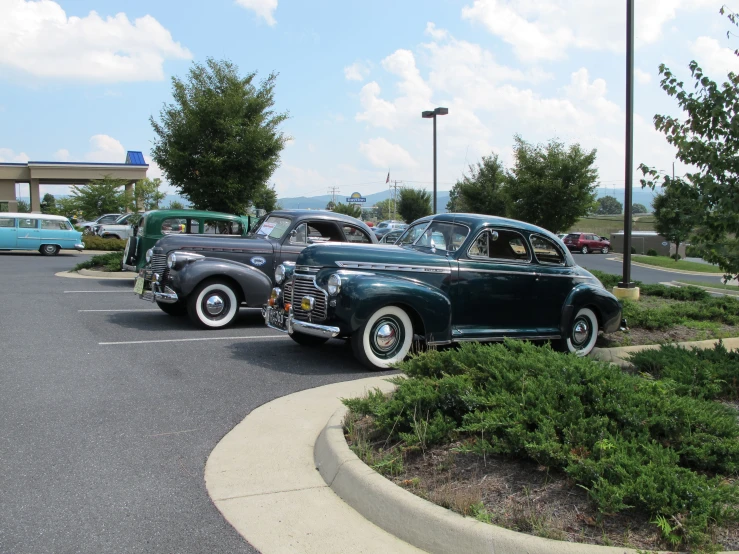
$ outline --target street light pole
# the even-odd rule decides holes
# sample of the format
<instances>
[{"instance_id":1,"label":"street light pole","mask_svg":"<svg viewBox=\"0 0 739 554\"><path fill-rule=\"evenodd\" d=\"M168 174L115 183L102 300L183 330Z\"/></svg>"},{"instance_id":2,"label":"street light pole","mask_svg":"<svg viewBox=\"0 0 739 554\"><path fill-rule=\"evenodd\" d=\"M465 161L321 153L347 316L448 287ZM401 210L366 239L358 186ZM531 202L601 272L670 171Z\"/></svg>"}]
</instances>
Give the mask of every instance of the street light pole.
<instances>
[{"instance_id":1,"label":"street light pole","mask_svg":"<svg viewBox=\"0 0 739 554\"><path fill-rule=\"evenodd\" d=\"M448 109L443 107L438 107L431 111L422 111L422 118L433 118L433 214L437 214L437 177L436 134L436 117L439 115L448 115Z\"/></svg>"}]
</instances>

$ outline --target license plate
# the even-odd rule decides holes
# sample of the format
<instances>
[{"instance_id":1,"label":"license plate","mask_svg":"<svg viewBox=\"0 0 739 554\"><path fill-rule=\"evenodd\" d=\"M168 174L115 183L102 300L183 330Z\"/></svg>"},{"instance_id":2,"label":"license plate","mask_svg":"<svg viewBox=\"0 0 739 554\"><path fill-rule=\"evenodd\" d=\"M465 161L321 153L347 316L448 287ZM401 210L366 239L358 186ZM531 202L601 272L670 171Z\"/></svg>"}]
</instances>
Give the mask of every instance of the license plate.
<instances>
[{"instance_id":1,"label":"license plate","mask_svg":"<svg viewBox=\"0 0 739 554\"><path fill-rule=\"evenodd\" d=\"M144 284L145 280L141 277L137 277L135 281L134 292L135 294L142 295L144 291Z\"/></svg>"},{"instance_id":2,"label":"license plate","mask_svg":"<svg viewBox=\"0 0 739 554\"><path fill-rule=\"evenodd\" d=\"M285 313L282 311L273 309L269 311L269 320L271 325L278 328L282 329L286 329Z\"/></svg>"}]
</instances>

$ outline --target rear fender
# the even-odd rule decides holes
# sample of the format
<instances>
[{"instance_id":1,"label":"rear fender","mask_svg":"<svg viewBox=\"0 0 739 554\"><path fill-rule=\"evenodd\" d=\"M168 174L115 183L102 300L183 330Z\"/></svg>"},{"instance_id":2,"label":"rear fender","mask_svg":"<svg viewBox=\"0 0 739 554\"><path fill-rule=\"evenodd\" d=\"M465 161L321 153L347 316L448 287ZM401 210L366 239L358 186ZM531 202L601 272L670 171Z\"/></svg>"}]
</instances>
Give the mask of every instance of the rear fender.
<instances>
[{"instance_id":1,"label":"rear fender","mask_svg":"<svg viewBox=\"0 0 739 554\"><path fill-rule=\"evenodd\" d=\"M417 313L424 327L424 338L430 342L443 342L451 340L451 304L448 296L439 289L416 281L385 274L369 274L342 274L342 289L337 298L336 315L348 326L351 333L355 332L370 318L373 313L384 306L393 305L410 308Z\"/></svg>"},{"instance_id":2,"label":"rear fender","mask_svg":"<svg viewBox=\"0 0 739 554\"><path fill-rule=\"evenodd\" d=\"M228 260L208 258L204 258L188 263L178 270L170 272L170 278L174 289L184 296L188 296L200 283L207 279L229 278L239 284L242 298L248 306L261 307L267 302L272 286L272 279L260 270L250 266Z\"/></svg>"},{"instance_id":3,"label":"rear fender","mask_svg":"<svg viewBox=\"0 0 739 554\"><path fill-rule=\"evenodd\" d=\"M592 308L598 317L602 332L609 333L618 329L621 321L622 308L617 298L605 289L599 286L583 283L573 288L567 298L563 308L560 329L562 336L567 336L572 319L579 310L586 307Z\"/></svg>"}]
</instances>

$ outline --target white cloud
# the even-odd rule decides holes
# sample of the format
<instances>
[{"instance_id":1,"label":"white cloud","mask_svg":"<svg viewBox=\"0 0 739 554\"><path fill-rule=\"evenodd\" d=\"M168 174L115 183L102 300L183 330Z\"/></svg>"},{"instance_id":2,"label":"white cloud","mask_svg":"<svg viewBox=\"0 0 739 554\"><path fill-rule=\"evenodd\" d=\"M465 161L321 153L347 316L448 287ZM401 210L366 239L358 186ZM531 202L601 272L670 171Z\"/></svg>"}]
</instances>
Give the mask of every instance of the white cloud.
<instances>
[{"instance_id":1,"label":"white cloud","mask_svg":"<svg viewBox=\"0 0 739 554\"><path fill-rule=\"evenodd\" d=\"M462 11L462 18L482 24L487 30L512 46L517 56L523 61L554 60L565 58L570 48L597 50L621 51L625 49L625 31L626 11L624 2L583 0L475 0L471 6L465 6ZM635 33L638 45L655 43L662 37L662 28L669 21L675 18L678 10L688 10L711 5L712 0L651 0L638 3Z\"/></svg>"},{"instance_id":2,"label":"white cloud","mask_svg":"<svg viewBox=\"0 0 739 554\"><path fill-rule=\"evenodd\" d=\"M396 124L396 106L389 102L379 98L381 90L379 85L374 81L365 85L361 90L359 95L361 105L364 110L356 115L356 121L366 121L372 125L393 129Z\"/></svg>"},{"instance_id":3,"label":"white cloud","mask_svg":"<svg viewBox=\"0 0 739 554\"><path fill-rule=\"evenodd\" d=\"M641 84L646 84L650 83L652 79L652 75L650 73L646 72L639 68L635 68L634 72L636 81Z\"/></svg>"},{"instance_id":4,"label":"white cloud","mask_svg":"<svg viewBox=\"0 0 739 554\"><path fill-rule=\"evenodd\" d=\"M52 162L53 161L58 161L65 162L70 160L70 152L66 149L61 149L57 151L53 154Z\"/></svg>"},{"instance_id":5,"label":"white cloud","mask_svg":"<svg viewBox=\"0 0 739 554\"><path fill-rule=\"evenodd\" d=\"M719 42L712 38L702 36L690 44L691 51L698 63L710 78L717 80L723 79L730 70L739 74L739 57L737 57L732 49L720 46Z\"/></svg>"},{"instance_id":6,"label":"white cloud","mask_svg":"<svg viewBox=\"0 0 739 554\"><path fill-rule=\"evenodd\" d=\"M102 82L163 80L163 62L168 59L188 59L192 57L189 51L173 39L170 32L149 14L139 18L132 23L124 13L103 18L92 10L86 17L68 17L62 7L54 1L0 0L0 65L43 78L70 78Z\"/></svg>"},{"instance_id":7,"label":"white cloud","mask_svg":"<svg viewBox=\"0 0 739 554\"><path fill-rule=\"evenodd\" d=\"M344 68L344 74L346 79L352 81L363 81L369 76L370 72L370 68L368 64L364 62L358 61Z\"/></svg>"},{"instance_id":8,"label":"white cloud","mask_svg":"<svg viewBox=\"0 0 739 554\"><path fill-rule=\"evenodd\" d=\"M394 169L405 169L417 167L418 164L409 153L409 152L399 145L391 143L385 139L380 137L361 143L359 149L372 164L376 167Z\"/></svg>"},{"instance_id":9,"label":"white cloud","mask_svg":"<svg viewBox=\"0 0 739 554\"><path fill-rule=\"evenodd\" d=\"M121 163L125 162L126 151L122 144L116 139L104 134L99 134L91 137L89 141L92 149L84 155L84 161L96 162Z\"/></svg>"},{"instance_id":10,"label":"white cloud","mask_svg":"<svg viewBox=\"0 0 739 554\"><path fill-rule=\"evenodd\" d=\"M15 153L12 149L6 148L0 148L0 163L24 163L29 161L29 156L24 152Z\"/></svg>"},{"instance_id":11,"label":"white cloud","mask_svg":"<svg viewBox=\"0 0 739 554\"><path fill-rule=\"evenodd\" d=\"M273 26L277 23L276 22L274 15L278 5L278 0L236 0L237 4L247 9L254 11L258 17L263 18L268 25Z\"/></svg>"},{"instance_id":12,"label":"white cloud","mask_svg":"<svg viewBox=\"0 0 739 554\"><path fill-rule=\"evenodd\" d=\"M323 194L327 188L331 183L323 174L313 169L307 168L302 168L294 165L283 163L275 172L272 179L275 185L275 189L280 197L290 196L295 196L306 191L313 191L313 194Z\"/></svg>"}]
</instances>

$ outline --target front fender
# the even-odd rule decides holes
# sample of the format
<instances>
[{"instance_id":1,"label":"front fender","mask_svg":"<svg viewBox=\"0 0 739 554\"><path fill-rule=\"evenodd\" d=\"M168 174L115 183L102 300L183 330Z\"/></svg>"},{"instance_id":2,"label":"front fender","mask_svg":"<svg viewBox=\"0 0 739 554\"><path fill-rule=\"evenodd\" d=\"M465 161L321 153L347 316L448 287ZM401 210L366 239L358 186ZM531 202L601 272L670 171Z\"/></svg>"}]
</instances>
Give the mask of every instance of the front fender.
<instances>
[{"instance_id":1,"label":"front fender","mask_svg":"<svg viewBox=\"0 0 739 554\"><path fill-rule=\"evenodd\" d=\"M439 289L416 280L385 274L343 274L342 279L342 288L337 298L335 316L342 321L342 329L354 333L368 320L375 311L384 306L390 305L405 306L416 312L424 327L425 339L430 342L442 342L451 340L451 303L447 295Z\"/></svg>"},{"instance_id":2,"label":"front fender","mask_svg":"<svg viewBox=\"0 0 739 554\"><path fill-rule=\"evenodd\" d=\"M204 258L189 263L176 270L170 270L169 277L171 281L171 287L182 296L187 296L203 281L210 278L228 277L239 284L245 302L248 306L261 307L267 302L272 286L272 279L261 271L248 265L228 260L208 258Z\"/></svg>"},{"instance_id":3,"label":"front fender","mask_svg":"<svg viewBox=\"0 0 739 554\"><path fill-rule=\"evenodd\" d=\"M587 307L594 308L600 319L601 329L604 333L615 332L619 327L621 322L622 308L620 303L616 297L605 289L599 286L583 283L573 288L566 299L562 313L562 318L560 324L560 330L563 337L568 335L570 325L575 314L579 309Z\"/></svg>"}]
</instances>

